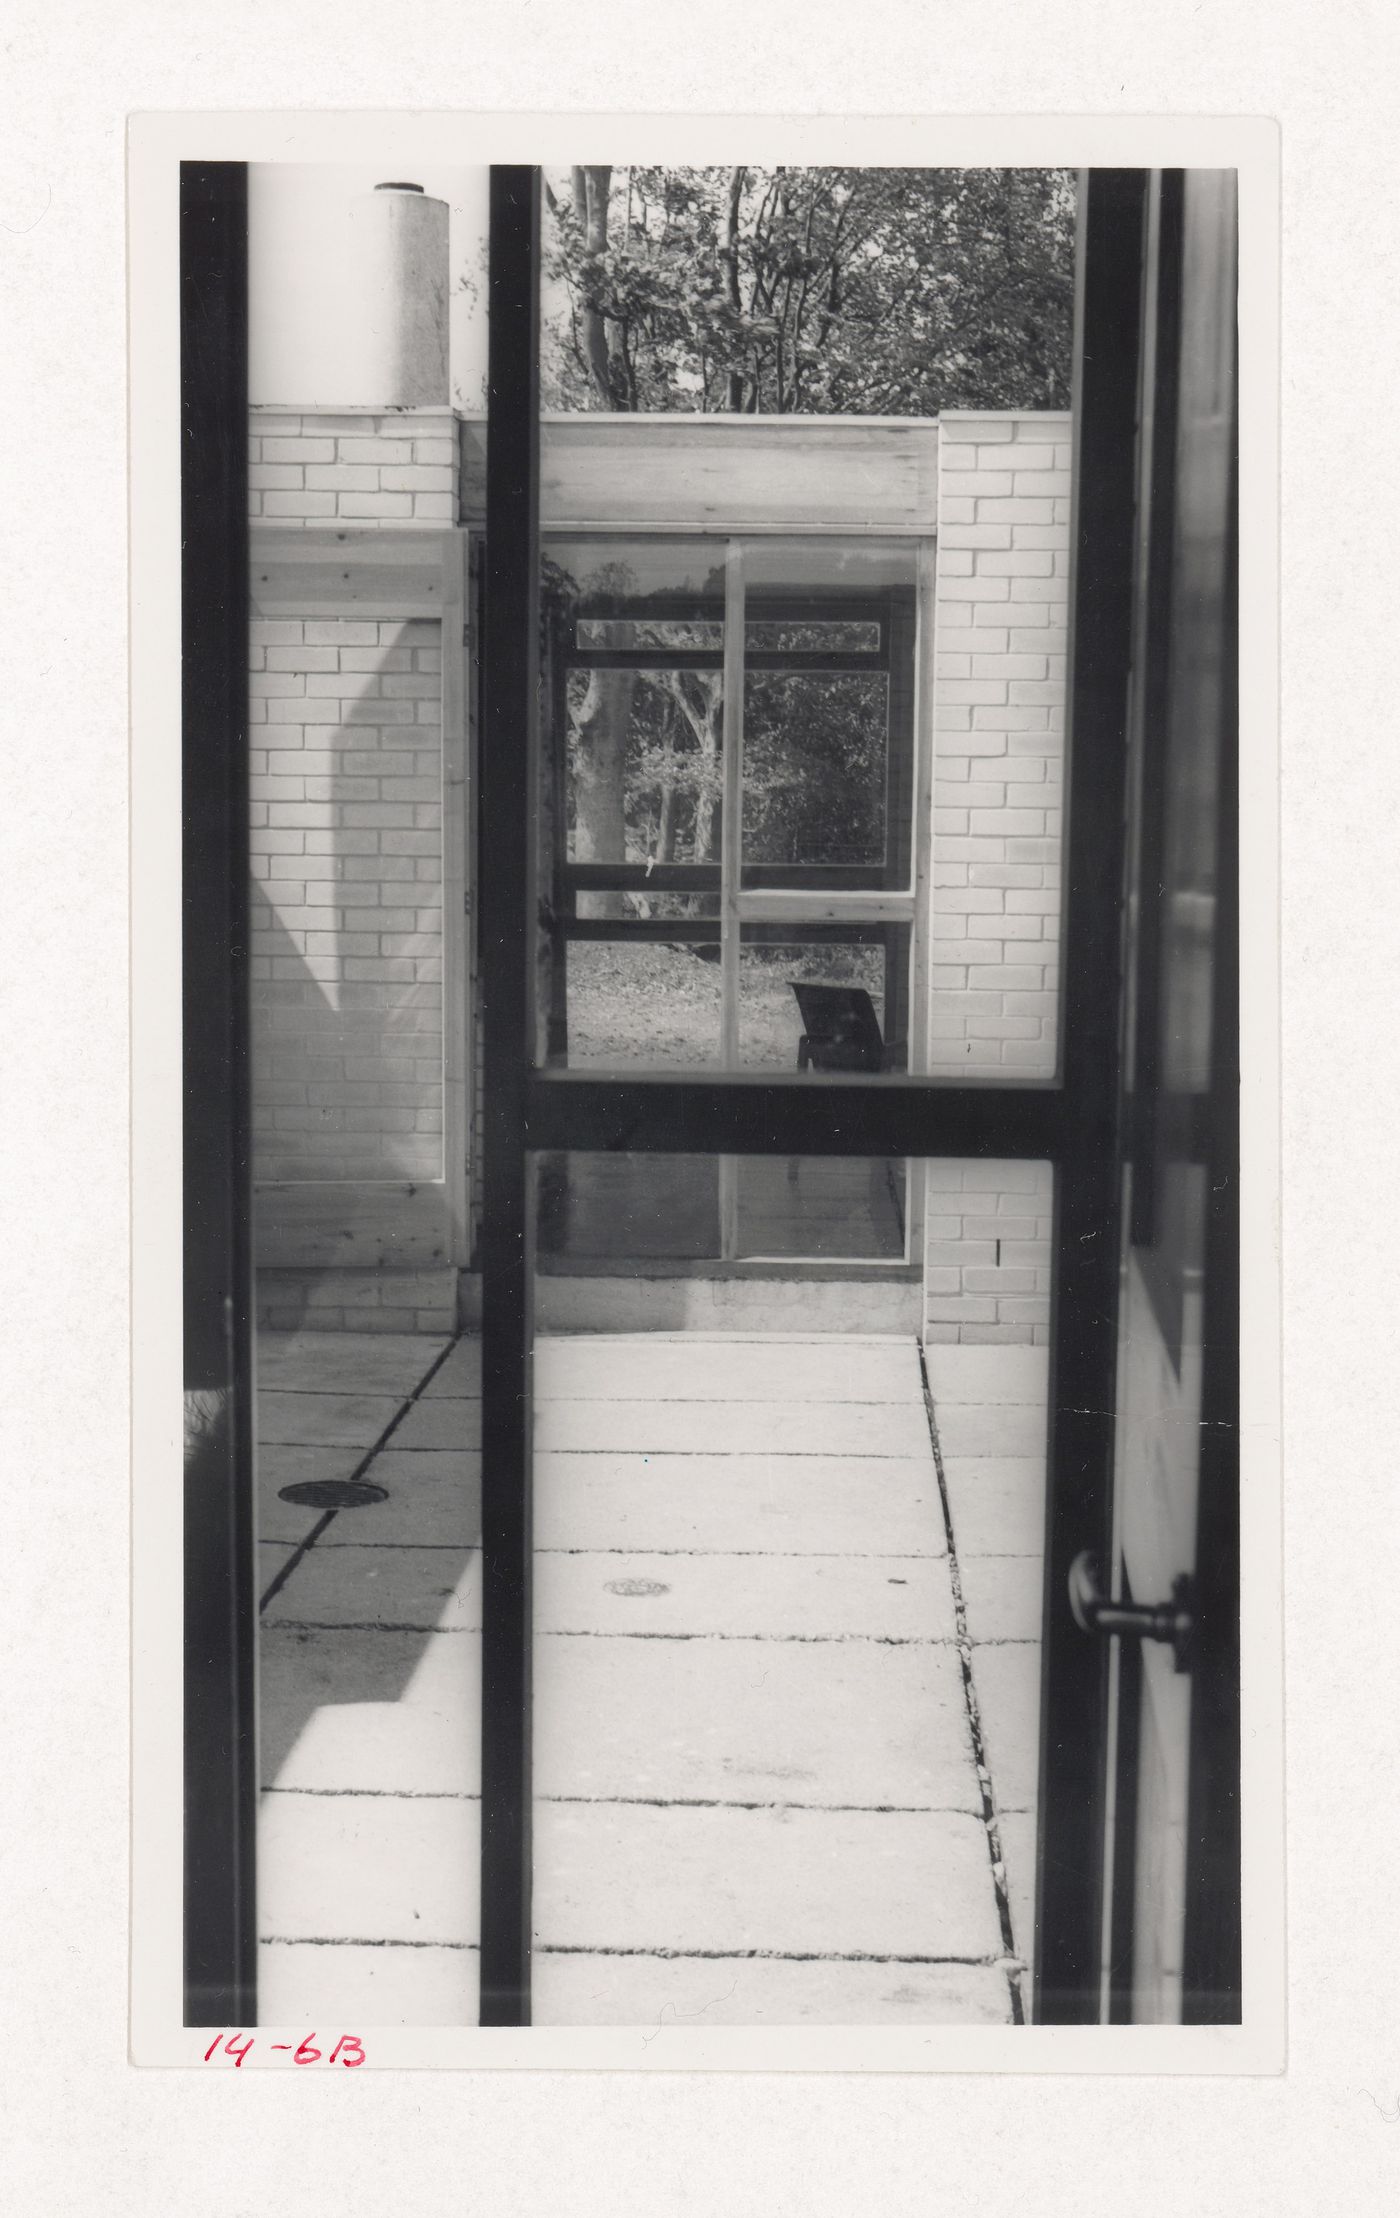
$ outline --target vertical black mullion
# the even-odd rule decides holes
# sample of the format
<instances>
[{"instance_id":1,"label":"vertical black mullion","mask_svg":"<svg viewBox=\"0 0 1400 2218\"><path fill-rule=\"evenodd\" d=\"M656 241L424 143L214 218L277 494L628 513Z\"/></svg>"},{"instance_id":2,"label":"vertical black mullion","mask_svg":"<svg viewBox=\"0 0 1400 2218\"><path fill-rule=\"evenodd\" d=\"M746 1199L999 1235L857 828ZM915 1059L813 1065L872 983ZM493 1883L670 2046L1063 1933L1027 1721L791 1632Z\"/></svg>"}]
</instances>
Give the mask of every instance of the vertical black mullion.
<instances>
[{"instance_id":1,"label":"vertical black mullion","mask_svg":"<svg viewBox=\"0 0 1400 2218\"><path fill-rule=\"evenodd\" d=\"M1238 392L1236 367L1224 590L1223 657L1210 1093L1208 1100L1208 1172L1196 1581L1182 2013L1188 2023L1237 2023L1242 2018L1240 1759L1240 1170L1238 630Z\"/></svg>"},{"instance_id":2,"label":"vertical black mullion","mask_svg":"<svg viewBox=\"0 0 1400 2218\"><path fill-rule=\"evenodd\" d=\"M1173 567L1176 549L1177 405L1180 357L1183 172L1161 172L1154 183L1156 241L1147 279L1153 290L1150 423L1144 418L1143 437L1151 443L1143 474L1149 511L1139 538L1145 574L1138 581L1142 667L1137 674L1139 790L1134 811L1137 851L1132 874L1138 897L1130 990L1132 1014L1130 1132L1126 1135L1132 1168L1130 1244L1150 1248L1154 1240L1162 1047L1161 947L1166 821Z\"/></svg>"},{"instance_id":3,"label":"vertical black mullion","mask_svg":"<svg viewBox=\"0 0 1400 2218\"><path fill-rule=\"evenodd\" d=\"M180 230L182 623L184 1569L184 2012L187 2025L250 2024L256 2020L256 1593L253 1508L248 903L247 195L244 164L181 164Z\"/></svg>"},{"instance_id":4,"label":"vertical black mullion","mask_svg":"<svg viewBox=\"0 0 1400 2218\"><path fill-rule=\"evenodd\" d=\"M484 1107L482 1268L482 1629L480 2020L483 2025L524 2025L530 2020L533 1228L525 1138L526 1080L534 1053L539 635L539 172L525 166L493 166L490 181L488 442L480 814L481 966Z\"/></svg>"},{"instance_id":5,"label":"vertical black mullion","mask_svg":"<svg viewBox=\"0 0 1400 2218\"><path fill-rule=\"evenodd\" d=\"M1098 2014L1103 1885L1108 1646L1079 1632L1068 1605L1067 1576L1073 1557L1085 1547L1106 1551L1109 1529L1115 1388L1119 1197L1118 1123L1122 894L1125 849L1126 765L1145 171L1093 170L1081 175L1075 334L1073 572L1069 676L1069 803L1061 1066L1067 1109L1065 1150L1057 1167L1041 1726L1035 2016L1042 2023L1092 2022Z\"/></svg>"}]
</instances>

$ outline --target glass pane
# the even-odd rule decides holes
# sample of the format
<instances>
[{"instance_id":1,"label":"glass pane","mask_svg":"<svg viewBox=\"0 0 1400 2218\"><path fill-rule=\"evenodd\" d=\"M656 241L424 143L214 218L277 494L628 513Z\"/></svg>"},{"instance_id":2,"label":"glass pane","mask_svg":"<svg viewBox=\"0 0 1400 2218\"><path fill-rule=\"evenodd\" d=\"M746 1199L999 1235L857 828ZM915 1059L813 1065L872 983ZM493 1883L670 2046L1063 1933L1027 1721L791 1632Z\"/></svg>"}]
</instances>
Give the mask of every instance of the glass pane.
<instances>
[{"instance_id":1,"label":"glass pane","mask_svg":"<svg viewBox=\"0 0 1400 2218\"><path fill-rule=\"evenodd\" d=\"M907 1226L906 1167L899 1159L795 1157L787 1158L740 1158L737 1163L739 1252L745 1258L898 1263L905 1259Z\"/></svg>"},{"instance_id":2,"label":"glass pane","mask_svg":"<svg viewBox=\"0 0 1400 2218\"><path fill-rule=\"evenodd\" d=\"M658 618L580 618L575 627L575 643L579 648L595 652L613 650L642 653L654 650L723 654L723 620L689 620Z\"/></svg>"},{"instance_id":3,"label":"glass pane","mask_svg":"<svg viewBox=\"0 0 1400 2218\"><path fill-rule=\"evenodd\" d=\"M765 671L746 675L744 694L744 852L747 863L883 865L886 857L889 681L884 673L821 673Z\"/></svg>"},{"instance_id":4,"label":"glass pane","mask_svg":"<svg viewBox=\"0 0 1400 2218\"><path fill-rule=\"evenodd\" d=\"M718 864L721 849L724 563L723 545L700 541L555 538L546 543L544 566L546 666L543 730L547 827L552 818L554 855L547 859L547 876L567 864ZM574 914L591 917L624 915L616 893L579 889ZM694 652L697 662L674 659Z\"/></svg>"},{"instance_id":5,"label":"glass pane","mask_svg":"<svg viewBox=\"0 0 1400 2218\"><path fill-rule=\"evenodd\" d=\"M536 1280L533 2020L539 2024L1010 2023L1031 1943L1048 1355L1030 1318L999 1321L983 1220L1049 1225L1048 1165L914 1164L908 1186L939 1212L940 1254L958 1259L883 1278L850 1265L738 1279L648 1264ZM688 1183L699 1158L654 1158L661 1208ZM615 1157L572 1156L577 1191L613 1170ZM741 1172L787 1178L786 1163L744 1159Z\"/></svg>"},{"instance_id":6,"label":"glass pane","mask_svg":"<svg viewBox=\"0 0 1400 2218\"><path fill-rule=\"evenodd\" d=\"M882 650L883 634L880 622L853 619L800 617L789 621L747 621L745 629L746 650L750 653L796 653L819 659L824 655L853 653L875 655Z\"/></svg>"},{"instance_id":7,"label":"glass pane","mask_svg":"<svg viewBox=\"0 0 1400 2218\"><path fill-rule=\"evenodd\" d=\"M699 1067L718 1061L720 1040L720 978L718 938L710 942L572 941L567 948L567 1066L577 1068L638 1064L648 1068Z\"/></svg>"},{"instance_id":8,"label":"glass pane","mask_svg":"<svg viewBox=\"0 0 1400 2218\"><path fill-rule=\"evenodd\" d=\"M570 862L710 863L719 859L721 803L722 677L719 672L665 668L572 668L568 670L563 686L566 855ZM580 913L602 914L596 895Z\"/></svg>"},{"instance_id":9,"label":"glass pane","mask_svg":"<svg viewBox=\"0 0 1400 2218\"><path fill-rule=\"evenodd\" d=\"M918 557L911 547L820 539L801 542L748 542L744 551L747 649L764 660L746 671L744 701L743 849L746 885L766 882L765 866L842 866L866 886L904 886L910 882L913 779L914 590Z\"/></svg>"},{"instance_id":10,"label":"glass pane","mask_svg":"<svg viewBox=\"0 0 1400 2218\"><path fill-rule=\"evenodd\" d=\"M636 1279L638 1264L714 1262L720 1254L719 1181L716 1159L701 1155L606 1154L569 1152L540 1157L537 1190L537 1245L540 1270L552 1273L569 1272L580 1266Z\"/></svg>"},{"instance_id":11,"label":"glass pane","mask_svg":"<svg viewBox=\"0 0 1400 2218\"><path fill-rule=\"evenodd\" d=\"M740 1059L745 1066L877 1074L908 1068L910 929L908 925L848 927L811 928L811 940L796 926L792 940L777 940L775 927L746 926L740 953Z\"/></svg>"}]
</instances>

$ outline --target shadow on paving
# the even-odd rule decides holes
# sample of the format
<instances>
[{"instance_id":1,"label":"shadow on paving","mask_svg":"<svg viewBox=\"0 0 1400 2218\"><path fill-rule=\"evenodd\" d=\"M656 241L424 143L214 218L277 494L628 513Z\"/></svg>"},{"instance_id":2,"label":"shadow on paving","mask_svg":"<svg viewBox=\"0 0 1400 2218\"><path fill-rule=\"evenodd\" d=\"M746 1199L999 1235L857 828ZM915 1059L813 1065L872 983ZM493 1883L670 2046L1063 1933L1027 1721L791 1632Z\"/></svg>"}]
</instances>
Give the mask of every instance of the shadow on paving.
<instances>
[{"instance_id":1,"label":"shadow on paving","mask_svg":"<svg viewBox=\"0 0 1400 2218\"><path fill-rule=\"evenodd\" d=\"M371 1453L389 1417L400 1418L437 1364L444 1344L386 1338L365 1350L285 1344L264 1367L282 1438L260 1448L260 1587L267 1599L260 1626L261 1783L315 1793L475 1793L480 1619L480 1485L476 1403L454 1398L462 1446L415 1452L395 1450L396 1427L383 1447ZM336 1512L318 1533L322 1512L282 1501L280 1488L304 1476L348 1478L355 1470L386 1499ZM326 1444L325 1434L352 1434L359 1410L371 1438Z\"/></svg>"}]
</instances>

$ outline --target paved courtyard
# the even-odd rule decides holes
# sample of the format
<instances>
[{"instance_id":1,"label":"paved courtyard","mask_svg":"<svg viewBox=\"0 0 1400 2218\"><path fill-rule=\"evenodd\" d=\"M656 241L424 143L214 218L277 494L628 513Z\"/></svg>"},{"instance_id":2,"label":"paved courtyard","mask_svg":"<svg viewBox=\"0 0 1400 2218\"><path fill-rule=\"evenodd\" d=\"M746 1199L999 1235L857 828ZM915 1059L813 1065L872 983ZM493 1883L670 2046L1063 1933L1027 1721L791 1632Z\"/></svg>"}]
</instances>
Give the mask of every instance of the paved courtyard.
<instances>
[{"instance_id":1,"label":"paved courtyard","mask_svg":"<svg viewBox=\"0 0 1400 2218\"><path fill-rule=\"evenodd\" d=\"M537 1355L534 2019L555 2024L1009 2022L1030 1949L1046 1355L1035 1348L930 1348L926 1377L914 1338L582 1334L541 1340ZM479 1348L469 1338L264 1334L259 1351L263 1783L259 1876L262 2022L338 2017L364 2024L474 2024L477 2012L479 1599ZM385 1499L327 1516L280 1499L295 1480L354 1477L385 1490Z\"/></svg>"}]
</instances>

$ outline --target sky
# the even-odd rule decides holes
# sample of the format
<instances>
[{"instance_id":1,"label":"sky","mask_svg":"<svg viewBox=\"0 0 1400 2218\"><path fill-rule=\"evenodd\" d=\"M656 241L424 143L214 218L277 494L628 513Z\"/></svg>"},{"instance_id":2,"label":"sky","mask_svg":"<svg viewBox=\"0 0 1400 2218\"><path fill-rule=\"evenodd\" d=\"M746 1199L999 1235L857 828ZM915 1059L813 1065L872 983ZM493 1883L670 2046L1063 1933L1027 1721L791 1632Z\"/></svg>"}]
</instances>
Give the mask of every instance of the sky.
<instances>
[{"instance_id":1,"label":"sky","mask_svg":"<svg viewBox=\"0 0 1400 2218\"><path fill-rule=\"evenodd\" d=\"M356 200L387 179L421 184L427 194L447 200L450 211L450 356L453 405L468 411L485 408L485 260L488 172L485 166L404 171L400 165L377 169L316 164L253 164L249 174L250 397L253 402L327 407L372 403L382 395L354 391L356 290L351 213Z\"/></svg>"}]
</instances>

